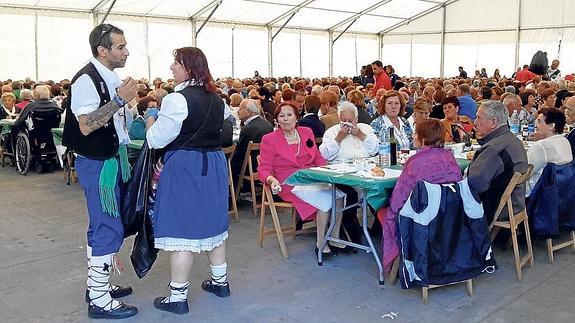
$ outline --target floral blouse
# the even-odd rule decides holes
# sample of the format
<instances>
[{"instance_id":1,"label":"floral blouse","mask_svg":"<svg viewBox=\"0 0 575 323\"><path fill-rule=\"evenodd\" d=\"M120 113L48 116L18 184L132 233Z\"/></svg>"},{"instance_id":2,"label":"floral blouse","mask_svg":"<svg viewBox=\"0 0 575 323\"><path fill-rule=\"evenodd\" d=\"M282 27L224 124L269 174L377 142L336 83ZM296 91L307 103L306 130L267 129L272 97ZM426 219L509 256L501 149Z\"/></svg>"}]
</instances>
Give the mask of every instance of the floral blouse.
<instances>
[{"instance_id":1,"label":"floral blouse","mask_svg":"<svg viewBox=\"0 0 575 323\"><path fill-rule=\"evenodd\" d=\"M413 131L411 127L405 118L399 117L400 128L399 128L392 124L391 120L385 115L381 115L372 121L370 125L374 130L375 133L379 136L383 128L387 130L393 126L395 130L394 129L394 134L399 144L401 149L413 149Z\"/></svg>"}]
</instances>

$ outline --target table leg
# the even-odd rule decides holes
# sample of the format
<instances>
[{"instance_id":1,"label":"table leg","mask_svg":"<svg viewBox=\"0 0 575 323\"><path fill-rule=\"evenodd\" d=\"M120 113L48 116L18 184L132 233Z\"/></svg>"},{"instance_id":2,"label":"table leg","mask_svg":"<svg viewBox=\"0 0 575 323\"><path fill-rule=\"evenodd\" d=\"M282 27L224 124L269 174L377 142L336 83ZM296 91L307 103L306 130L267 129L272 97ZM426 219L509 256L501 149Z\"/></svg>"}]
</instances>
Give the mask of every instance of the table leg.
<instances>
[{"instance_id":1,"label":"table leg","mask_svg":"<svg viewBox=\"0 0 575 323\"><path fill-rule=\"evenodd\" d=\"M361 189L359 198L361 199L362 217L362 222L363 232L371 250L371 252L375 260L378 267L379 273L379 284L382 285L384 284L384 275L383 268L376 249L371 239L368 229L368 221L367 212L368 208L367 204L367 200L365 196L365 191Z\"/></svg>"},{"instance_id":2,"label":"table leg","mask_svg":"<svg viewBox=\"0 0 575 323\"><path fill-rule=\"evenodd\" d=\"M318 266L323 266L323 249L330 239L332 233L334 229L335 225L337 211L336 206L336 188L334 184L332 184L332 205L330 213L330 217L329 226L324 237L322 242L318 250L317 258L318 262Z\"/></svg>"}]
</instances>

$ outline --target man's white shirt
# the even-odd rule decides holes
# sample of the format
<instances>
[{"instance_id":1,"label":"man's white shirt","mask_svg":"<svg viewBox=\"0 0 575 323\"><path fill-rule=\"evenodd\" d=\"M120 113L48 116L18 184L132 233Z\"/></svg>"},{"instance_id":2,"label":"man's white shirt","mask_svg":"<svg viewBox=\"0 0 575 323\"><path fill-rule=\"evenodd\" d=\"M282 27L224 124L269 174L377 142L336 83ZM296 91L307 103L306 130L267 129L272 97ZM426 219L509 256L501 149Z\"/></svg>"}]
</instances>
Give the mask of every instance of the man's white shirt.
<instances>
[{"instance_id":1,"label":"man's white shirt","mask_svg":"<svg viewBox=\"0 0 575 323\"><path fill-rule=\"evenodd\" d=\"M71 109L78 120L78 116L88 114L98 109L100 104L99 89L95 88L91 79L88 74L83 74L73 83L71 88L72 94ZM114 125L118 138L120 144L127 144L131 141L128 134L133 118L132 114L126 105L119 110L114 115ZM117 74L106 67L95 58L88 60L93 64L100 75L106 84L109 95L111 100L116 94L116 89L122 82Z\"/></svg>"}]
</instances>

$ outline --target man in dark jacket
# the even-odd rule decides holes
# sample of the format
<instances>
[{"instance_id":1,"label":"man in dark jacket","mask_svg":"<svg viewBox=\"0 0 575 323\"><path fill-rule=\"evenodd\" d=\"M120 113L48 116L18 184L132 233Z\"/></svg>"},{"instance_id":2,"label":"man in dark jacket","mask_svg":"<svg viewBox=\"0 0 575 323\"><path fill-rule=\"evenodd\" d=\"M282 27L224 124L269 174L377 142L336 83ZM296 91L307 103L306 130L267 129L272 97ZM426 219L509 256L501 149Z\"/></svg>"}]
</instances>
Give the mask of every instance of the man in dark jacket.
<instances>
[{"instance_id":1,"label":"man in dark jacket","mask_svg":"<svg viewBox=\"0 0 575 323\"><path fill-rule=\"evenodd\" d=\"M238 140L236 149L231 161L232 175L234 182L237 188L238 178L239 178L242 165L249 142L260 143L263 136L268 133L273 131L273 129L269 122L261 117L259 107L256 101L251 99L243 99L239 106L238 114L243 124ZM253 156L254 167L257 167L257 161L254 159L257 154Z\"/></svg>"},{"instance_id":2,"label":"man in dark jacket","mask_svg":"<svg viewBox=\"0 0 575 323\"><path fill-rule=\"evenodd\" d=\"M47 111L52 110L54 111L61 110L58 106L54 101L50 100L50 90L45 86L41 85L34 88L33 95L34 101L30 103L23 109L15 123L13 128L20 128L27 118L30 113L34 111Z\"/></svg>"},{"instance_id":3,"label":"man in dark jacket","mask_svg":"<svg viewBox=\"0 0 575 323\"><path fill-rule=\"evenodd\" d=\"M510 132L508 125L508 112L505 106L499 101L488 100L483 102L477 112L477 117L475 124L478 134L482 138L477 140L482 146L475 154L468 171L468 182L473 191L478 194L483 205L485 217L490 224L502 195L514 173L526 173L528 166L527 155L524 147L520 140ZM526 189L524 184L514 188L511 196L514 212L519 212L525 208L525 197ZM507 214L502 213L499 218L506 218Z\"/></svg>"},{"instance_id":4,"label":"man in dark jacket","mask_svg":"<svg viewBox=\"0 0 575 323\"><path fill-rule=\"evenodd\" d=\"M462 78L466 79L468 77L467 74L467 73L462 66L459 66L459 77Z\"/></svg>"},{"instance_id":5,"label":"man in dark jacket","mask_svg":"<svg viewBox=\"0 0 575 323\"><path fill-rule=\"evenodd\" d=\"M34 88L33 95L34 101L28 104L22 111L19 115L11 129L11 135L12 141L6 144L9 147L15 147L16 139L20 130L26 126L25 122L31 112L36 111L54 111L54 113L61 110L58 106L54 101L50 100L50 91L45 85L41 85ZM56 127L59 125L55 124L52 126ZM10 150L12 149L8 148Z\"/></svg>"}]
</instances>

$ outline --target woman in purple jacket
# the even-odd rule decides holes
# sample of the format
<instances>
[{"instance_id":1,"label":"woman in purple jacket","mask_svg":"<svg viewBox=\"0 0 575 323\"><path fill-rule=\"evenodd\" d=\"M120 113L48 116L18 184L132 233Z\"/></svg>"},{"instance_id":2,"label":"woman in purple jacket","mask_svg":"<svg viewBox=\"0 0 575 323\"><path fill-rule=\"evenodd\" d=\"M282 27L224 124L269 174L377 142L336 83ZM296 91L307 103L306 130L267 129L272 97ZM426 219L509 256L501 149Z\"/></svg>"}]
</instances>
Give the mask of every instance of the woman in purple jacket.
<instances>
[{"instance_id":1,"label":"woman in purple jacket","mask_svg":"<svg viewBox=\"0 0 575 323\"><path fill-rule=\"evenodd\" d=\"M417 181L423 180L435 184L441 184L457 182L462 180L462 173L451 151L444 148L444 132L441 122L437 119L427 119L418 123L413 138L414 146L419 150L416 154L408 159L394 188L390 201L390 206L384 210L383 233L383 256L385 271L389 272L392 262L399 254L399 242L397 236L397 218L400 211L406 202Z\"/></svg>"}]
</instances>

